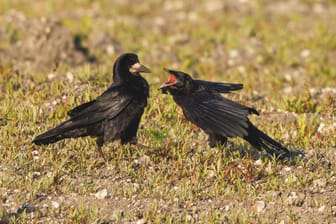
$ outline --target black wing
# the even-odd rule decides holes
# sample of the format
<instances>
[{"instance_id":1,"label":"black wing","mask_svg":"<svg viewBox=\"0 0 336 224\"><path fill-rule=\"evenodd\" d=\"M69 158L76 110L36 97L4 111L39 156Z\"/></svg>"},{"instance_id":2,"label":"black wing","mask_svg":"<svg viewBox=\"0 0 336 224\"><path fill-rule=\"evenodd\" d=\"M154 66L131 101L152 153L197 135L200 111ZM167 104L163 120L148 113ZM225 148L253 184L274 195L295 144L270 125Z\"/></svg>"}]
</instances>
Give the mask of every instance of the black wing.
<instances>
[{"instance_id":1,"label":"black wing","mask_svg":"<svg viewBox=\"0 0 336 224\"><path fill-rule=\"evenodd\" d=\"M224 136L231 137L235 137L237 136L242 137L247 135L247 130L249 121L247 116L250 114L259 114L256 110L237 103L225 98L218 94L214 94L207 92L196 92L186 97L176 98L175 97L175 101L182 107L185 117L189 120L204 130L210 132L220 134Z\"/></svg>"},{"instance_id":2,"label":"black wing","mask_svg":"<svg viewBox=\"0 0 336 224\"><path fill-rule=\"evenodd\" d=\"M69 111L68 111L67 115L68 113L68 116L73 117L79 114L86 109L96 102L96 100L92 100L92 101L87 102L76 107Z\"/></svg>"},{"instance_id":3,"label":"black wing","mask_svg":"<svg viewBox=\"0 0 336 224\"><path fill-rule=\"evenodd\" d=\"M239 90L243 88L243 84L228 83L212 82L205 81L201 80L194 80L195 83L200 86L206 89L206 90L221 93L229 93L232 91L234 91Z\"/></svg>"},{"instance_id":4,"label":"black wing","mask_svg":"<svg viewBox=\"0 0 336 224\"><path fill-rule=\"evenodd\" d=\"M85 130L92 125L98 124L105 120L110 120L114 118L126 108L131 102L133 98L131 95L125 93L124 87L120 86L116 86L110 88L102 95L95 100L84 104L77 107L70 111L69 113L71 117L70 119L60 124L54 128L36 137L33 141L36 144L49 144L55 142L64 138L72 137L85 136L89 133Z\"/></svg>"},{"instance_id":5,"label":"black wing","mask_svg":"<svg viewBox=\"0 0 336 224\"><path fill-rule=\"evenodd\" d=\"M127 93L124 89L126 87L119 86L115 86L110 88L94 101L91 101L85 104L81 108L81 106L74 108L75 112L71 113L75 116L70 117L73 125L86 126L98 122L102 120L109 120L115 117L126 108L128 104L132 101L133 97Z\"/></svg>"}]
</instances>

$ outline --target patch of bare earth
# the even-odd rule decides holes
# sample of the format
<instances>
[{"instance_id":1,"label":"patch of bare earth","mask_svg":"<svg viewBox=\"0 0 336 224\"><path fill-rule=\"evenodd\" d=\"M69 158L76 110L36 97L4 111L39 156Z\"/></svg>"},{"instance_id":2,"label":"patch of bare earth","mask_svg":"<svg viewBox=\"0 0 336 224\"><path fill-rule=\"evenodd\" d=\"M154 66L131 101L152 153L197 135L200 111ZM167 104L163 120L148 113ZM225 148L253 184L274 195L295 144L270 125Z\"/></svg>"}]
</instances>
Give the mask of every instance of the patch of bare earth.
<instances>
[{"instance_id":1,"label":"patch of bare earth","mask_svg":"<svg viewBox=\"0 0 336 224\"><path fill-rule=\"evenodd\" d=\"M299 161L305 161L306 167L295 164L284 165L275 168L260 166L258 159L254 162L253 170L262 177L242 178L256 193L255 198L241 198L226 194L224 189L215 196L202 196L219 189L215 189L217 173L213 175L207 174L205 181L198 185L197 178L188 174L183 177L171 175L171 184L154 186L142 176L141 168L155 174L154 178L165 174L163 166L166 154L164 152L159 159L144 151L139 157L131 157L128 162L137 178L133 178L124 169L122 173L117 165L106 164L96 168L92 174L61 174L53 184L55 190L43 194L38 193L31 199L32 192L8 186L9 181L28 178L15 168L8 165L0 165L0 187L0 200L0 211L4 211L1 223L5 223L25 213L29 220L40 223L51 222L65 222L71 212L79 208L86 210L88 214L99 213L97 222L131 222L146 223L144 217L167 216L188 222L197 221L202 217L217 215L221 218L230 217L232 211L247 213L250 219L261 220L272 220L276 223L336 223L336 146L335 141L330 145L315 149L304 149L307 155ZM52 18L28 18L23 14L14 10L4 15L0 15L0 42L7 43L0 48L0 66L10 65L21 72L29 71L38 73L49 72L60 64L64 64L70 67L79 66L88 63L96 63L99 59L94 53L101 52L110 56L120 53L125 48L120 43L104 32L96 31L84 40L81 36L69 30L55 14ZM298 117L304 116L305 121L316 126L311 142L327 138L325 142L336 139L335 106L336 93L335 88L312 88L308 90L311 95L311 104L302 106L317 106L323 99L330 98L329 113L319 114L280 110L273 108L262 112L263 119L256 118L258 126L280 124L291 127L298 122ZM251 60L257 57L254 50L248 50L248 47L257 48L262 44L257 37L248 42L245 49L227 51L221 44L217 44L209 54L200 56L200 62L212 62L224 71L236 66L243 73ZM163 5L168 11L154 19L145 17L146 25L153 23L153 32L164 32L171 23L176 23L177 28L183 23L175 22L180 18L185 19L183 12L184 5L178 1L167 2ZM254 10L256 5L255 1L240 1L234 4L217 1L206 1L203 8L211 14L217 10L230 11L242 11L247 14ZM265 9L268 14L286 14L289 8L305 16L311 9L297 1L278 1L273 4L269 4ZM282 90L281 94L296 94L302 90L304 83L300 82L304 73L295 68L287 68L279 73L286 73L284 81L296 83ZM283 183L290 183L288 189L281 190L264 190L266 184L262 178L274 175ZM170 197L176 191L183 191L185 181L195 185L190 194L196 198ZM188 36L175 33L170 39L171 46L178 46L189 42ZM165 57L172 57L171 61L179 62L171 47L162 48L163 54L159 54L157 63L163 61ZM322 14L335 13L335 8L330 9L322 4L317 3L312 7L315 14ZM288 130L282 140L294 141L299 135L298 131ZM194 142L188 146L188 150L205 145L204 140L198 141L195 137ZM312 173L321 174L318 178L308 181L299 179ZM253 101L262 106L271 102L265 97ZM228 178L226 184L233 188L239 187L236 180ZM238 172L238 176L248 176L247 165L240 161L244 175ZM33 173L33 179L50 178L47 174ZM191 154L188 165L192 166L196 156ZM72 186L72 193L62 191L65 186ZM174 18L169 10L182 12ZM160 187L164 187L167 194L159 195ZM174 167L178 162L171 159L169 166ZM252 98L242 96L240 100L246 102ZM197 17L193 14L189 13L190 20ZM262 69L260 65L256 65L255 70ZM310 52L302 52L303 58ZM307 27L298 27L305 31ZM186 8L192 8L190 3ZM13 28L13 33L7 30ZM150 190L157 193L150 194ZM193 40L198 45L198 40Z\"/></svg>"}]
</instances>

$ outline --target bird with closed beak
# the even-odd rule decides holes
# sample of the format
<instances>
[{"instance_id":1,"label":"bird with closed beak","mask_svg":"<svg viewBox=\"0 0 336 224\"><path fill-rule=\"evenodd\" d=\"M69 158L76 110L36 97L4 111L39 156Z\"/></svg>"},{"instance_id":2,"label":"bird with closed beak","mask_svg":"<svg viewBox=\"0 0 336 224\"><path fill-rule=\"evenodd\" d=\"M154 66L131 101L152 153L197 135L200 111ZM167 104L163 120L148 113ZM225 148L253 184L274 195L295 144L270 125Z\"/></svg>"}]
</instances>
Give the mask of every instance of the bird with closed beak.
<instances>
[{"instance_id":1,"label":"bird with closed beak","mask_svg":"<svg viewBox=\"0 0 336 224\"><path fill-rule=\"evenodd\" d=\"M101 149L104 143L113 141L120 139L122 145L127 143L136 144L137 140L136 135L142 115L147 104L147 99L149 96L149 86L146 80L142 77L140 73L147 73L151 72L148 68L140 63L137 55L133 53L126 53L119 56L115 62L113 68L113 82L109 88L100 96L94 100L88 102L78 106L68 112L70 118L62 123L42 134L37 136L32 142L38 145L45 145L53 143L66 138L75 138L88 136L95 137L99 151L105 159Z\"/></svg>"}]
</instances>

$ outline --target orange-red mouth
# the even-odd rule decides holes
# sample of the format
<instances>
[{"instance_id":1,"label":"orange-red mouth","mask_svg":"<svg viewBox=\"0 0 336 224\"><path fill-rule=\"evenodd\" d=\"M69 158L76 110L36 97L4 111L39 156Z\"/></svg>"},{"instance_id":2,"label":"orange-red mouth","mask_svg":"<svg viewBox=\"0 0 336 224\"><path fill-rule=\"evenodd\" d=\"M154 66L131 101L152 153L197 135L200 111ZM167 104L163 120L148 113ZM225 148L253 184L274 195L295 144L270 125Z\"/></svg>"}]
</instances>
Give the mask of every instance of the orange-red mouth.
<instances>
[{"instance_id":1,"label":"orange-red mouth","mask_svg":"<svg viewBox=\"0 0 336 224\"><path fill-rule=\"evenodd\" d=\"M170 86L175 85L177 83L177 79L176 78L173 74L169 74L169 78L168 81L162 84L159 89L160 89Z\"/></svg>"},{"instance_id":2,"label":"orange-red mouth","mask_svg":"<svg viewBox=\"0 0 336 224\"><path fill-rule=\"evenodd\" d=\"M167 82L164 84L175 84L177 82L176 78L173 74L169 74L169 78Z\"/></svg>"}]
</instances>

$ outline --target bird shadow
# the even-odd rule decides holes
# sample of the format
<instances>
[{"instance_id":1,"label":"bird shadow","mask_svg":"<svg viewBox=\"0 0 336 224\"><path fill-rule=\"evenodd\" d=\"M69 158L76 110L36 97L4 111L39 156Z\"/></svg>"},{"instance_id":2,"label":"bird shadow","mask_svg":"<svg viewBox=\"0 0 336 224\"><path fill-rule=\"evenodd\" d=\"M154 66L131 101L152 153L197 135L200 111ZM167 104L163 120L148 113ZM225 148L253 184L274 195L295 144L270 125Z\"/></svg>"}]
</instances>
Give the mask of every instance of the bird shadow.
<instances>
[{"instance_id":1,"label":"bird shadow","mask_svg":"<svg viewBox=\"0 0 336 224\"><path fill-rule=\"evenodd\" d=\"M266 152L251 148L248 144L240 144L235 146L234 144L230 143L228 143L228 144L224 146L216 146L225 151L225 156L234 156L234 154L238 151L242 158L243 157L249 157L256 161L259 160L265 160L265 159L277 161L277 162L286 164L295 165L299 162L304 159L306 154L304 149L300 148L295 149L293 150L289 150L289 153L276 155L271 154Z\"/></svg>"}]
</instances>

